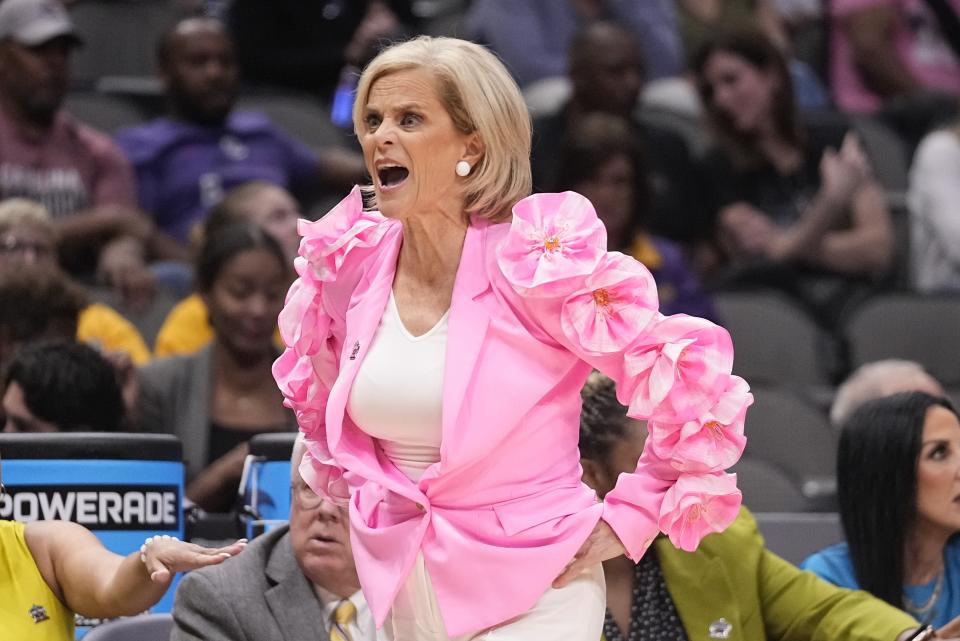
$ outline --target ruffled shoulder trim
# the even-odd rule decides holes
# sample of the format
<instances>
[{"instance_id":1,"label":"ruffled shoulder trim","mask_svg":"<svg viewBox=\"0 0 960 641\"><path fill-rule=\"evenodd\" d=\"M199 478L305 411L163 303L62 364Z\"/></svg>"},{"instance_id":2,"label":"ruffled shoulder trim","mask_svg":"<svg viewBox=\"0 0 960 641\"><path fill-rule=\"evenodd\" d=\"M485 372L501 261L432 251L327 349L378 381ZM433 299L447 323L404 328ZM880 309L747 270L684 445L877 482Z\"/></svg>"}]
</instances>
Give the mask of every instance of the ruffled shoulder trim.
<instances>
[{"instance_id":1,"label":"ruffled shoulder trim","mask_svg":"<svg viewBox=\"0 0 960 641\"><path fill-rule=\"evenodd\" d=\"M524 198L514 206L510 229L500 248L498 259L499 268L512 286L521 294L536 296L550 296L568 293L577 281L592 273L606 253L606 231L589 200L577 193L568 191L561 193L541 193Z\"/></svg>"},{"instance_id":2,"label":"ruffled shoulder trim","mask_svg":"<svg viewBox=\"0 0 960 641\"><path fill-rule=\"evenodd\" d=\"M315 222L303 220L299 222L298 230L302 238L299 250L301 260L296 261L297 270L301 277L309 274L318 282L328 282L334 280L346 257L352 250L377 246L391 225L391 221L375 211L364 211L360 186L355 186L349 194L325 215Z\"/></svg>"}]
</instances>

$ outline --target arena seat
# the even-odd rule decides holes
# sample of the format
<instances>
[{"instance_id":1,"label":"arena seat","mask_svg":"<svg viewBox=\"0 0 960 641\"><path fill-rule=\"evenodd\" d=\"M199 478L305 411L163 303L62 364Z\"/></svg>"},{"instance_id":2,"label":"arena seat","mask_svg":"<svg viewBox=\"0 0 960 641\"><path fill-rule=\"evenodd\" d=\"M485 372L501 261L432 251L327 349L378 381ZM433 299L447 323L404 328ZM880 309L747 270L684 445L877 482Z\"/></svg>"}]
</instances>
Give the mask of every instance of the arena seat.
<instances>
[{"instance_id":1,"label":"arena seat","mask_svg":"<svg viewBox=\"0 0 960 641\"><path fill-rule=\"evenodd\" d=\"M836 445L837 435L821 412L787 389L756 386L752 389L756 401L747 412L746 427L747 442L745 457L762 460L784 473L810 504L805 509L833 509L833 499L836 490L835 475Z\"/></svg>"},{"instance_id":2,"label":"arena seat","mask_svg":"<svg viewBox=\"0 0 960 641\"><path fill-rule=\"evenodd\" d=\"M777 555L794 564L798 564L811 554L823 548L844 541L843 532L838 513L754 513L758 527L765 539L766 547Z\"/></svg>"},{"instance_id":3,"label":"arena seat","mask_svg":"<svg viewBox=\"0 0 960 641\"><path fill-rule=\"evenodd\" d=\"M64 106L68 112L82 122L98 130L111 135L120 128L139 124L145 120L144 116L137 106L121 97L94 92L72 92L67 95Z\"/></svg>"},{"instance_id":4,"label":"arena seat","mask_svg":"<svg viewBox=\"0 0 960 641\"><path fill-rule=\"evenodd\" d=\"M804 512L810 510L810 503L786 473L770 463L761 459L743 456L730 471L737 474L737 485L743 493L743 504L753 512Z\"/></svg>"},{"instance_id":5,"label":"arena seat","mask_svg":"<svg viewBox=\"0 0 960 641\"><path fill-rule=\"evenodd\" d=\"M889 358L899 358L917 361L947 388L960 386L960 298L956 296L924 296L908 294L887 294L869 299L853 310L844 323L844 332L849 345L851 369L866 363Z\"/></svg>"},{"instance_id":6,"label":"arena seat","mask_svg":"<svg viewBox=\"0 0 960 641\"><path fill-rule=\"evenodd\" d=\"M242 513L246 521L248 538L252 538L289 518L291 494L290 490L291 480L290 459L294 442L297 435L295 431L281 433L259 434L250 439L250 453L245 463L240 490L243 508Z\"/></svg>"},{"instance_id":7,"label":"arena seat","mask_svg":"<svg viewBox=\"0 0 960 641\"><path fill-rule=\"evenodd\" d=\"M542 79L531 83L523 89L523 97L532 118L534 119L555 114L571 96L572 86L570 80L564 76L556 76Z\"/></svg>"},{"instance_id":8,"label":"arena seat","mask_svg":"<svg viewBox=\"0 0 960 641\"><path fill-rule=\"evenodd\" d=\"M84 641L168 641L174 625L173 617L169 614L148 614L132 617L122 618L107 622L95 628L84 637Z\"/></svg>"},{"instance_id":9,"label":"arena seat","mask_svg":"<svg viewBox=\"0 0 960 641\"><path fill-rule=\"evenodd\" d=\"M76 87L94 87L98 80L106 76L123 76L146 77L153 76L155 68L155 46L160 36L179 18L185 15L183 4L174 0L86 0L69 3L68 9L77 31L84 41L84 46L76 51L71 62L71 76Z\"/></svg>"},{"instance_id":10,"label":"arena seat","mask_svg":"<svg viewBox=\"0 0 960 641\"><path fill-rule=\"evenodd\" d=\"M279 127L289 135L314 148L329 147L342 147L351 139L352 131L341 130L331 122L329 110L320 103L318 99L309 96L297 94L268 92L255 92L241 95L237 103L237 110L257 111L264 113Z\"/></svg>"},{"instance_id":11,"label":"arena seat","mask_svg":"<svg viewBox=\"0 0 960 641\"><path fill-rule=\"evenodd\" d=\"M770 291L752 292L718 292L714 297L721 324L730 332L735 348L734 371L752 384L791 384L803 386L823 386L828 384L827 365L836 357L831 353L832 345L829 339L804 310L785 295Z\"/></svg>"},{"instance_id":12,"label":"arena seat","mask_svg":"<svg viewBox=\"0 0 960 641\"><path fill-rule=\"evenodd\" d=\"M0 518L26 522L54 519L74 521L90 529L108 549L123 556L136 551L147 537L160 534L184 536L184 521L182 511L184 488L184 468L180 441L173 435L118 433L65 433L22 433L0 434L0 454L6 494L0 495ZM175 584L151 612L168 612L172 606ZM84 633L87 622L79 620L78 633Z\"/></svg>"}]
</instances>

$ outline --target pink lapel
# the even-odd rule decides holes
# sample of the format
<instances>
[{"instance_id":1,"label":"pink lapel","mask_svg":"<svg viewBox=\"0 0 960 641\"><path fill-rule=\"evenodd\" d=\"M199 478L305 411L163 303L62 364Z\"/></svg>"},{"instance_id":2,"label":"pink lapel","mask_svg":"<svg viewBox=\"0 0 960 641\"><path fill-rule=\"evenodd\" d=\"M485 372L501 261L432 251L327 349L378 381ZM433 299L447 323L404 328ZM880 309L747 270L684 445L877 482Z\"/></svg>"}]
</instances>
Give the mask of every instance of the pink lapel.
<instances>
[{"instance_id":1,"label":"pink lapel","mask_svg":"<svg viewBox=\"0 0 960 641\"><path fill-rule=\"evenodd\" d=\"M489 312L479 299L491 287L486 271L486 255L485 246L487 221L474 219L468 228L461 259L454 285L450 311L444 375L442 418L441 460L446 461L456 457L457 447L460 441L457 427L460 409L465 397L469 392L469 384L482 347L490 320ZM424 474L421 483L440 474L435 465Z\"/></svg>"}]
</instances>

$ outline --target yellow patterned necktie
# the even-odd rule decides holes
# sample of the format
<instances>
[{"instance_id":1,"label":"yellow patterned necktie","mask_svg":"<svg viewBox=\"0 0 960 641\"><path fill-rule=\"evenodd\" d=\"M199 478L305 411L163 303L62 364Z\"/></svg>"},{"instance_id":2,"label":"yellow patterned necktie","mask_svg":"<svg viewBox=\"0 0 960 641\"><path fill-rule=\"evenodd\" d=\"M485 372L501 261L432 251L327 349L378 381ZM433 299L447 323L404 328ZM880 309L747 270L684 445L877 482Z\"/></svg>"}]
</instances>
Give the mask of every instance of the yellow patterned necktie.
<instances>
[{"instance_id":1,"label":"yellow patterned necktie","mask_svg":"<svg viewBox=\"0 0 960 641\"><path fill-rule=\"evenodd\" d=\"M332 615L332 624L330 632L330 641L353 641L348 629L349 623L355 619L357 610L352 602L345 599L340 602Z\"/></svg>"}]
</instances>

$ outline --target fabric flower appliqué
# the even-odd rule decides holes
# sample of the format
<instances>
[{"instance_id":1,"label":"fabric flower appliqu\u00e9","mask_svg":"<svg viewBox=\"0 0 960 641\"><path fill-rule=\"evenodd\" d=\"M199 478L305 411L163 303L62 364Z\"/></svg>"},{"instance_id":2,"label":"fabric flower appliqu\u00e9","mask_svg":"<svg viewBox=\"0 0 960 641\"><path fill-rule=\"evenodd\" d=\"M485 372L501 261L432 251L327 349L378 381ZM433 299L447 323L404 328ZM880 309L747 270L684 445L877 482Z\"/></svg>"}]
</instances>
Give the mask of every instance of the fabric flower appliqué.
<instances>
[{"instance_id":1,"label":"fabric flower appliqu\u00e9","mask_svg":"<svg viewBox=\"0 0 960 641\"><path fill-rule=\"evenodd\" d=\"M531 295L548 296L561 293L560 285L565 281L592 273L605 254L606 246L606 230L598 219L591 203L584 197L574 192L536 194L519 201L513 209L511 228L500 249L499 266L506 278L518 292Z\"/></svg>"},{"instance_id":2,"label":"fabric flower appliqu\u00e9","mask_svg":"<svg viewBox=\"0 0 960 641\"><path fill-rule=\"evenodd\" d=\"M727 388L713 407L698 419L679 424L662 423L654 421L648 423L651 447L656 456L669 462L674 469L684 472L699 473L717 472L734 465L741 455L745 447L744 424L747 408L753 403L753 397L746 382L740 377L730 376Z\"/></svg>"},{"instance_id":3,"label":"fabric flower appliqu\u00e9","mask_svg":"<svg viewBox=\"0 0 960 641\"><path fill-rule=\"evenodd\" d=\"M742 501L741 491L736 487L736 475L719 473L706 475L681 475L676 482L667 492L662 503L659 520L659 529L668 535L674 546L687 551L694 551L704 536L726 529L736 518Z\"/></svg>"},{"instance_id":4,"label":"fabric flower appliqu\u00e9","mask_svg":"<svg viewBox=\"0 0 960 641\"><path fill-rule=\"evenodd\" d=\"M355 186L348 196L316 222L300 220L298 230L302 237L299 252L309 263L312 275L317 281L324 282L332 281L343 262L344 258L352 249L376 246L389 228L389 221L377 212L364 211L360 188Z\"/></svg>"},{"instance_id":5,"label":"fabric flower appliqu\u00e9","mask_svg":"<svg viewBox=\"0 0 960 641\"><path fill-rule=\"evenodd\" d=\"M720 396L727 388L733 361L733 347L728 331L704 319L679 314L655 321L652 328L628 352L625 359L625 372L632 380L629 411L631 416L669 423L682 423L696 419L712 408Z\"/></svg>"},{"instance_id":6,"label":"fabric flower appliqu\u00e9","mask_svg":"<svg viewBox=\"0 0 960 641\"><path fill-rule=\"evenodd\" d=\"M618 253L610 253L605 256L596 271L586 278L582 288L564 301L561 313L561 323L563 331L568 340L583 347L587 352L597 355L621 351L639 336L656 315L658 304L654 279L645 267L633 259Z\"/></svg>"}]
</instances>

